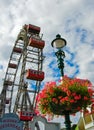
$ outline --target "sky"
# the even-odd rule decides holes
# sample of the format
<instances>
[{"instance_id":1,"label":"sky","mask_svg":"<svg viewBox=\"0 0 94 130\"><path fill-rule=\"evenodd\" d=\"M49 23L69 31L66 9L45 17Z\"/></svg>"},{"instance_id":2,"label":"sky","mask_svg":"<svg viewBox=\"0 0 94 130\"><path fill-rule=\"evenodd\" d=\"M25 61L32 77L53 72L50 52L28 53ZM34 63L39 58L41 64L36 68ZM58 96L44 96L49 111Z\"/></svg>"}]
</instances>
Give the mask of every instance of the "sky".
<instances>
[{"instance_id":1,"label":"sky","mask_svg":"<svg viewBox=\"0 0 94 130\"><path fill-rule=\"evenodd\" d=\"M64 51L66 56L64 59L64 74L69 76L70 77L78 77L82 79L89 79L94 85L94 76L93 78L94 72L94 40L94 33L93 29L94 25L94 1L92 0L39 0L6 0L0 0L0 83L2 84L8 63L9 58L15 41L20 30L24 24L33 24L38 26L41 27L41 34L43 34L43 40L45 40L45 47L43 51L45 56L45 59L43 63L43 70L45 73L45 78L43 82L43 84L44 84L49 81L56 81L60 79L60 74L59 70L57 66L57 61L53 48L51 47L51 43L53 39L57 36L55 35L60 34L62 38L66 39L67 43L66 47L64 47Z\"/></svg>"}]
</instances>

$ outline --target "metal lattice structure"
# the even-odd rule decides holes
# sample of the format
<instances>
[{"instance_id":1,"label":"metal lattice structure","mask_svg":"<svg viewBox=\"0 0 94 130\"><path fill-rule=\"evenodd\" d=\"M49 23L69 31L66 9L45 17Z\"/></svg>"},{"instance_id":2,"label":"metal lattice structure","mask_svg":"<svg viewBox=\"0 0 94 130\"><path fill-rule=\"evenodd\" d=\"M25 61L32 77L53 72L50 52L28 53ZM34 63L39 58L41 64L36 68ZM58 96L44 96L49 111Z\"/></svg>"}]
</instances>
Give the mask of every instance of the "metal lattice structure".
<instances>
[{"instance_id":1,"label":"metal lattice structure","mask_svg":"<svg viewBox=\"0 0 94 130\"><path fill-rule=\"evenodd\" d=\"M30 25L24 25L18 35L17 40L16 40L11 54L6 72L3 84L3 88L1 92L0 99L0 116L2 117L3 114L13 112L18 114L20 119L24 121L24 128L26 128L26 130L29 126L29 123L34 115L34 110L36 106L36 101L35 99L37 94L40 90L41 81L44 79L44 72L42 71L43 65L44 56L43 55L43 49L45 45L45 43L42 39L42 36L40 36L40 27L34 25L28 24ZM29 113L32 115L30 116L23 116L21 115L25 113L27 114ZM34 89L29 89L29 87L31 84ZM35 125L38 126L38 124Z\"/></svg>"}]
</instances>

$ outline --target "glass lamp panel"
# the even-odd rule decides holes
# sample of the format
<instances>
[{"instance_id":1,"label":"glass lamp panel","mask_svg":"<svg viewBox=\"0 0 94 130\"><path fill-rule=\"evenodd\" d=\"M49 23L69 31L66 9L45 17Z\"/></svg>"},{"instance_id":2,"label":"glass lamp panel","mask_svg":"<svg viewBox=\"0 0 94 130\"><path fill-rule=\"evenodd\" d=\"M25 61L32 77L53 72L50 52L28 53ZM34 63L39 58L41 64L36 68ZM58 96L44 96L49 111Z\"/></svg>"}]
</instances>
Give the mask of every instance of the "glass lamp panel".
<instances>
[{"instance_id":1,"label":"glass lamp panel","mask_svg":"<svg viewBox=\"0 0 94 130\"><path fill-rule=\"evenodd\" d=\"M59 49L64 47L66 43L64 43L66 42L61 39L58 39L53 42L53 47Z\"/></svg>"}]
</instances>

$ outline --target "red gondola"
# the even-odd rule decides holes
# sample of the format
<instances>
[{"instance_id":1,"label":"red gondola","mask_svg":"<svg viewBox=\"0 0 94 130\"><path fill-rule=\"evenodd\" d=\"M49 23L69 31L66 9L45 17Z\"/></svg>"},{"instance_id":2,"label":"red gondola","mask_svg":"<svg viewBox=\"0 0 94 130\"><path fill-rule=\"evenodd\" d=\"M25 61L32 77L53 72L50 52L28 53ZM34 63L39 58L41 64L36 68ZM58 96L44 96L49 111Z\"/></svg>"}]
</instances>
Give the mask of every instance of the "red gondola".
<instances>
[{"instance_id":1,"label":"red gondola","mask_svg":"<svg viewBox=\"0 0 94 130\"><path fill-rule=\"evenodd\" d=\"M13 52L20 53L22 52L22 49L17 47L14 47Z\"/></svg>"},{"instance_id":2,"label":"red gondola","mask_svg":"<svg viewBox=\"0 0 94 130\"><path fill-rule=\"evenodd\" d=\"M35 114L33 112L21 111L20 114L20 120L25 121L31 121L32 119Z\"/></svg>"},{"instance_id":3,"label":"red gondola","mask_svg":"<svg viewBox=\"0 0 94 130\"><path fill-rule=\"evenodd\" d=\"M44 78L44 72L30 69L28 69L26 73L26 78L29 79L33 80L42 81Z\"/></svg>"},{"instance_id":4,"label":"red gondola","mask_svg":"<svg viewBox=\"0 0 94 130\"><path fill-rule=\"evenodd\" d=\"M14 83L12 81L6 80L5 82L4 80L4 85L12 85Z\"/></svg>"},{"instance_id":5,"label":"red gondola","mask_svg":"<svg viewBox=\"0 0 94 130\"><path fill-rule=\"evenodd\" d=\"M29 25L25 25L25 26L29 32L37 34L41 33L40 32L40 27L30 24Z\"/></svg>"},{"instance_id":6,"label":"red gondola","mask_svg":"<svg viewBox=\"0 0 94 130\"><path fill-rule=\"evenodd\" d=\"M9 104L10 100L11 99L6 99L6 104Z\"/></svg>"},{"instance_id":7,"label":"red gondola","mask_svg":"<svg viewBox=\"0 0 94 130\"><path fill-rule=\"evenodd\" d=\"M17 67L17 65L12 63L8 63L10 64L8 65L11 69L12 68L16 69Z\"/></svg>"},{"instance_id":8,"label":"red gondola","mask_svg":"<svg viewBox=\"0 0 94 130\"><path fill-rule=\"evenodd\" d=\"M46 43L42 40L34 38L30 38L29 42L29 46L36 47L36 48L43 49L45 44Z\"/></svg>"}]
</instances>

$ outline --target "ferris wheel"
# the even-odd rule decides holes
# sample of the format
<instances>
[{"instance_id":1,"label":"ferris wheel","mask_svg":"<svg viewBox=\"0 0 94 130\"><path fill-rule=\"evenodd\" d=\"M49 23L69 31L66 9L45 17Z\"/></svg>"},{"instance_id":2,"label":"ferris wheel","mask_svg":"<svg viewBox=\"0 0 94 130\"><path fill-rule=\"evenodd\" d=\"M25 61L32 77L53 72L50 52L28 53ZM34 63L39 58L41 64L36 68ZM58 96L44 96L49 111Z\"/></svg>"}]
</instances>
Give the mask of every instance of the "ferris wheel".
<instances>
[{"instance_id":1,"label":"ferris wheel","mask_svg":"<svg viewBox=\"0 0 94 130\"><path fill-rule=\"evenodd\" d=\"M20 31L20 32L17 37L17 40L16 40L11 54L10 57L5 75L4 81L3 84L3 88L1 92L0 99L0 116L2 117L3 114L13 112L18 114L20 119L20 120L24 121L24 126L27 127L28 127L29 124L28 124L32 119L35 113L36 101L36 99L35 101L37 95L40 90L40 86L42 81L44 78L44 72L42 71L43 65L44 56L43 55L43 49L45 45L45 41L43 39L42 41L42 36L40 36L40 27L34 25L28 24L30 25L24 25Z\"/></svg>"}]
</instances>

